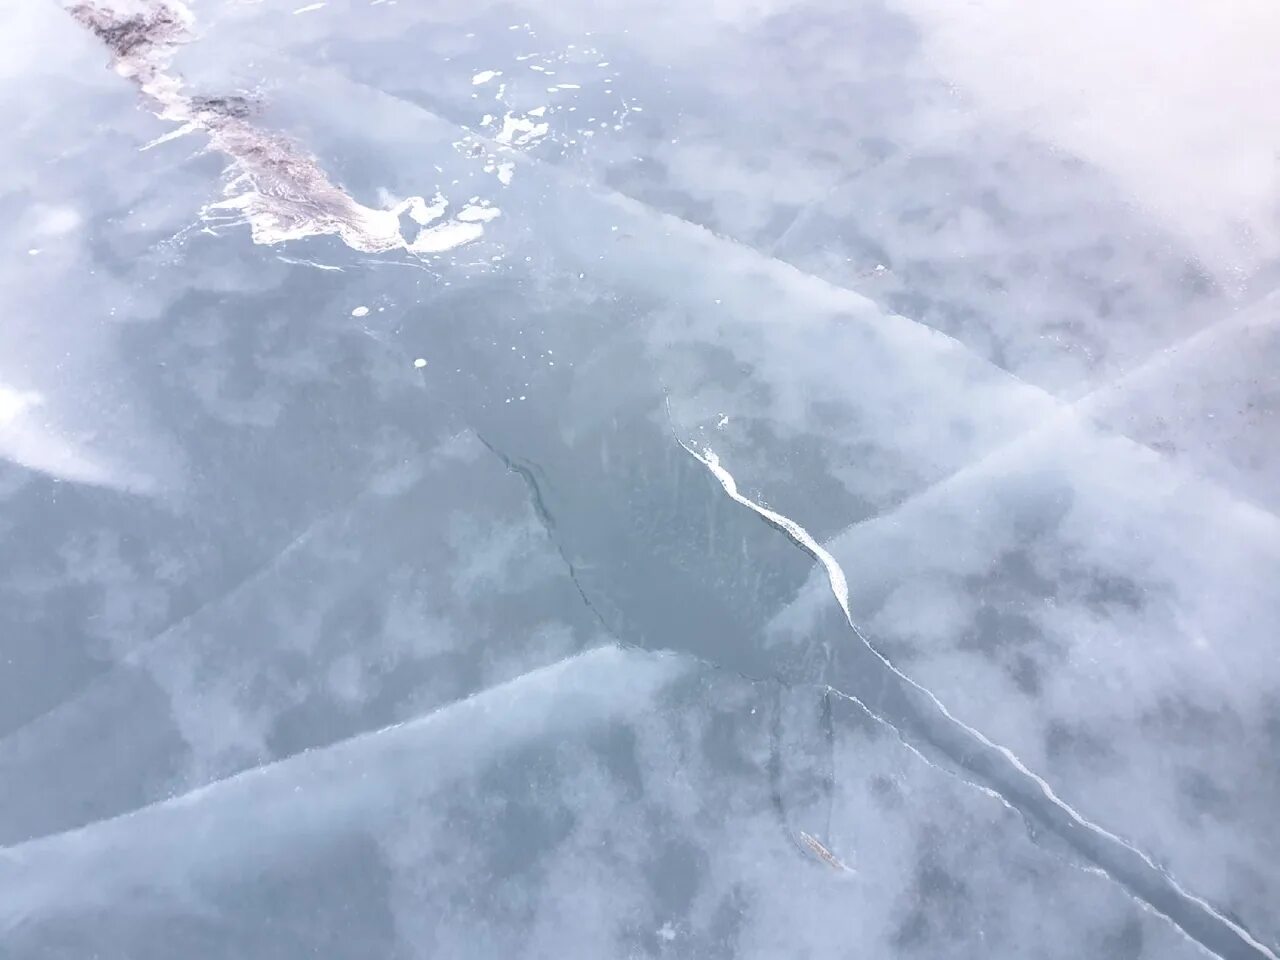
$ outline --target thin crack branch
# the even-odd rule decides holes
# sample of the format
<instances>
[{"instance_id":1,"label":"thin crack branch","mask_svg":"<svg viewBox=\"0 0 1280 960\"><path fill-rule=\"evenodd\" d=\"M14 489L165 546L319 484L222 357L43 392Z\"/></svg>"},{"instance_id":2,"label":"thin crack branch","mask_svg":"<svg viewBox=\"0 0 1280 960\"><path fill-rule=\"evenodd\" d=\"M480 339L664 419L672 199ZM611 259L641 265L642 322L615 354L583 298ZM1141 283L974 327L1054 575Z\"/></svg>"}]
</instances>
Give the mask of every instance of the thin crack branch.
<instances>
[{"instance_id":1,"label":"thin crack branch","mask_svg":"<svg viewBox=\"0 0 1280 960\"><path fill-rule=\"evenodd\" d=\"M138 666L158 650L163 649L192 625L253 589L271 575L315 538L363 508L365 502L374 497L380 479L375 477L338 505L322 511L319 516L312 518L302 530L251 569L188 612L170 622L157 632L141 640L104 671L71 691L56 703L0 737L0 749L28 733L112 682L122 670Z\"/></svg>"},{"instance_id":2,"label":"thin crack branch","mask_svg":"<svg viewBox=\"0 0 1280 960\"><path fill-rule=\"evenodd\" d=\"M1127 892L1167 918L1203 946L1221 957L1263 957L1278 960L1276 953L1253 937L1244 927L1216 909L1205 900L1185 890L1143 850L1087 818L1061 799L1047 781L1029 769L1012 751L955 717L933 692L906 675L876 649L854 621L849 610L847 581L842 568L798 523L739 494L736 480L708 447L700 452L677 436L677 442L715 477L727 495L787 535L793 542L825 567L831 589L854 635L910 694L916 694L933 717L943 720L937 733L974 745L973 755L949 758L970 770L987 768L986 776L1006 788L994 791L1005 803L1051 828ZM1015 789L1033 802L1044 801L1037 811L1009 798ZM876 713L854 695L841 693L875 717ZM921 714L920 721L929 723L930 714ZM898 729L899 737L906 743L905 731Z\"/></svg>"},{"instance_id":3,"label":"thin crack branch","mask_svg":"<svg viewBox=\"0 0 1280 960\"><path fill-rule=\"evenodd\" d=\"M613 637L614 633L599 610L589 597L579 578L578 570L568 555L560 538L557 534L555 522L545 504L541 489L534 472L536 468L518 461L499 449L484 436L476 432L476 438L511 471L520 477L527 487L535 514L566 568L568 575L584 605L608 636Z\"/></svg>"}]
</instances>

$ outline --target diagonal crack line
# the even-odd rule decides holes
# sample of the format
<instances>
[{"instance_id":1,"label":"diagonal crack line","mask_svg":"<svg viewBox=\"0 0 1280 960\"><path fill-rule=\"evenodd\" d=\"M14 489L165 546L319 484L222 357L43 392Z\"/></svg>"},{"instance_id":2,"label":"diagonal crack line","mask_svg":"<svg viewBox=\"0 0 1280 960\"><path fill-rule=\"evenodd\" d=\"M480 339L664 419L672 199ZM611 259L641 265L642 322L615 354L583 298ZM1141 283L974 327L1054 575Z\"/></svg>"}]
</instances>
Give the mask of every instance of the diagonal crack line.
<instances>
[{"instance_id":1,"label":"diagonal crack line","mask_svg":"<svg viewBox=\"0 0 1280 960\"><path fill-rule=\"evenodd\" d=\"M557 532L556 524L546 507L540 486L534 473L536 467L518 461L493 445L487 438L476 432L477 439L512 472L519 476L527 487L535 514L555 548L566 568L568 575L583 603L608 636L615 636L602 614L589 597L579 578L576 566L569 557Z\"/></svg>"},{"instance_id":2,"label":"diagonal crack line","mask_svg":"<svg viewBox=\"0 0 1280 960\"><path fill-rule=\"evenodd\" d=\"M786 692L814 692L823 698L823 724L829 750L828 788L831 792L825 836L831 837L831 819L834 803L834 722L830 705L833 698L852 703L874 722L884 727L922 764L995 800L1022 820L1033 837L1043 822L981 779L964 775L965 766L959 766L946 745L924 734L916 735L928 745L923 749L909 733L857 695L826 683L787 679L779 675L758 676L684 649L662 648L665 652L707 669L753 686L771 688L779 698ZM651 648L623 636L611 628L576 576L576 572L560 542L557 523L546 506L538 480L539 468L517 461L477 434L478 439L513 472L521 476L528 486L536 514L554 543L585 605L595 616L614 644L623 649L651 652ZM765 773L769 780L771 802L781 827L797 850L809 857L820 856L801 832L792 827L780 789L779 730L771 723L770 735L772 747ZM1118 884L1131 898L1149 908L1151 904L1090 860L1088 869L1103 873ZM1045 853L1060 862L1076 867L1081 865L1046 847ZM924 752L926 747L944 755L948 764L939 763ZM780 700L774 709L781 709Z\"/></svg>"},{"instance_id":3,"label":"diagonal crack line","mask_svg":"<svg viewBox=\"0 0 1280 960\"><path fill-rule=\"evenodd\" d=\"M607 645L588 649L531 669L517 676L479 689L457 699L442 703L424 713L379 727L363 730L341 739L272 758L193 787L182 793L149 802L123 812L68 829L29 838L7 846L0 846L0 864L5 855L11 856L33 846L60 838L85 837L103 826L132 819L150 810L181 807L228 784L243 783L273 771L285 769L311 758L335 754L365 745L386 741L390 737L428 727L464 710L494 701L506 691L514 690L541 676L553 675L576 663L589 663L620 649L618 645ZM660 651L644 651L648 656L682 658L680 653Z\"/></svg>"},{"instance_id":4,"label":"diagonal crack line","mask_svg":"<svg viewBox=\"0 0 1280 960\"><path fill-rule=\"evenodd\" d=\"M386 99L436 122L468 135L511 158L539 169L563 183L588 192L598 199L621 202L634 207L653 220L671 223L710 239L718 246L738 250L762 261L762 266L785 271L823 288L827 294L852 299L880 310L880 305L871 296L804 269L779 255L713 229L697 221L659 207L652 202L609 186L545 159L516 150L489 135L426 105L359 79L334 67L303 67L299 64L298 69L315 71L319 69L349 85ZM950 334L912 318L896 313L884 312L884 318L927 331L931 337L941 337L955 345L962 352L1026 388L1057 402L1063 402L1044 388L996 364ZM836 182L830 189L837 190L841 184Z\"/></svg>"},{"instance_id":5,"label":"diagonal crack line","mask_svg":"<svg viewBox=\"0 0 1280 960\"><path fill-rule=\"evenodd\" d=\"M873 523L902 512L910 505L932 496L967 477L987 470L1028 443L1033 443L1058 425L1072 418L1090 420L1098 407L1123 394L1125 390L1141 384L1142 380L1185 358L1186 351L1199 348L1257 325L1268 325L1273 322L1266 317L1265 310L1280 309L1280 289L1259 297L1250 307L1240 309L1180 340L1170 344L1106 382L1069 402L1062 401L1057 409L1044 420L987 450L975 459L911 494L908 498L857 522L844 531ZM1222 494L1231 504L1246 508L1270 523L1280 522L1280 514L1241 494L1214 478L1197 473L1197 480ZM1152 452L1166 466L1177 462L1169 454L1136 440L1119 427L1104 422L1103 427L1132 444L1135 449Z\"/></svg>"},{"instance_id":6,"label":"diagonal crack line","mask_svg":"<svg viewBox=\"0 0 1280 960\"><path fill-rule=\"evenodd\" d=\"M0 748L46 723L52 718L112 682L122 669L139 666L151 654L164 647L182 634L184 629L239 597L267 578L291 557L327 529L359 510L371 495L379 480L375 478L344 501L324 511L289 541L244 575L156 633L142 640L100 674L72 691L57 703L0 737Z\"/></svg>"},{"instance_id":7,"label":"diagonal crack line","mask_svg":"<svg viewBox=\"0 0 1280 960\"><path fill-rule=\"evenodd\" d=\"M537 476L542 470L508 455L477 433L477 439L498 458L510 470L520 476L528 486L536 515L556 548L583 602L609 636L610 642L624 649L650 652L654 649L632 640L628 640L612 627L608 623L579 580L576 567L568 557L558 533L558 525L546 506ZM725 674L752 685L775 685L784 690L813 690L824 691L831 689L824 684L786 679L781 676L755 676L684 649L660 648L672 654L686 659L708 669Z\"/></svg>"},{"instance_id":8,"label":"diagonal crack line","mask_svg":"<svg viewBox=\"0 0 1280 960\"><path fill-rule=\"evenodd\" d=\"M1134 897L1168 919L1199 944L1225 960L1240 958L1279 960L1276 953L1253 937L1245 928L1181 886L1140 849L1083 816L1057 795L1049 783L1029 769L1013 752L951 714L937 696L899 670L873 646L850 615L846 576L836 560L796 522L760 505L739 493L735 479L708 447L700 451L678 437L676 442L714 476L727 495L778 529L826 569L830 587L853 633L909 697L907 721L920 728L916 733L943 751L953 762L975 774L1010 805L1052 831ZM842 694L872 712L861 700L850 694Z\"/></svg>"},{"instance_id":9,"label":"diagonal crack line","mask_svg":"<svg viewBox=\"0 0 1280 960\"><path fill-rule=\"evenodd\" d=\"M389 100L444 125L450 126L545 172L559 180L584 189L603 199L625 202L655 219L672 222L711 239L716 244L741 250L765 262L761 265L784 270L819 285L833 295L854 298L881 308L871 296L801 268L772 249L763 250L690 219L662 209L638 197L601 184L541 158L514 151L485 134L423 104L372 85L334 68L326 68L326 72L357 88ZM886 316L952 342L962 352L1028 390L1052 402L1056 409L1045 420L1019 433L911 497L915 499L1007 450L1014 447L1069 417L1087 415L1089 406L1161 361L1171 352L1200 341L1206 335L1217 335L1218 328L1228 326L1242 313L1269 299L1265 294L1247 308L1242 308L1180 340L1163 346L1154 354L1079 397L1065 399L995 363L955 337L918 320L895 313ZM1270 511L1206 476L1201 481L1222 491L1229 500L1263 512ZM1170 455L1126 436L1130 442L1168 462ZM897 511L902 504L859 522L865 523Z\"/></svg>"},{"instance_id":10,"label":"diagonal crack line","mask_svg":"<svg viewBox=\"0 0 1280 960\"><path fill-rule=\"evenodd\" d=\"M1112 378L1071 401L1067 406L1086 412L1097 404L1123 392L1145 377L1185 358L1188 352L1231 336L1258 325L1269 325L1275 322L1270 312L1280 307L1280 289L1260 294L1218 319L1201 327L1184 337L1167 343L1139 361L1120 371Z\"/></svg>"},{"instance_id":11,"label":"diagonal crack line","mask_svg":"<svg viewBox=\"0 0 1280 960\"><path fill-rule=\"evenodd\" d=\"M830 181L829 185L822 195L809 200L802 205L788 224L768 245L767 256L794 265L780 250L795 231L802 227L840 191L862 178L891 166L900 164L902 157L890 154L881 157L866 159L859 168L846 170ZM951 140L953 135L950 131L940 130L919 138L911 149L912 153L919 154ZM862 294L855 287L842 282L828 281L835 285L854 292L880 303L869 294Z\"/></svg>"},{"instance_id":12,"label":"diagonal crack line","mask_svg":"<svg viewBox=\"0 0 1280 960\"><path fill-rule=\"evenodd\" d=\"M797 213L795 220L764 250L684 216L660 208L652 202L584 176L544 159L517 151L437 109L369 83L331 66L325 72L341 77L342 81L468 134L519 161L538 168L561 181L586 189L600 198L618 200L638 208L651 219L673 222L707 237L719 245L745 251L773 268L788 271L837 295L855 298L881 309L881 305L873 296L800 267L778 251L784 235L823 201L812 201ZM1154 350L1156 351L1077 398L1063 397L995 362L956 337L916 319L891 311L889 316L952 342L965 354L1054 403L1060 409L1040 425L1032 427L1000 446L1010 446L1056 421L1059 416L1087 411L1089 405L1162 361L1166 356L1231 326L1238 316L1277 296L1276 291L1262 291L1219 320ZM869 170L882 166L885 161L876 161L857 173L840 179L828 187L827 196ZM1130 438L1132 442L1168 461L1169 455ZM1228 488L1221 488L1233 501L1242 499ZM1252 501L1240 500L1253 507Z\"/></svg>"},{"instance_id":13,"label":"diagonal crack line","mask_svg":"<svg viewBox=\"0 0 1280 960\"><path fill-rule=\"evenodd\" d=\"M9 845L0 845L0 862L34 846L62 838L89 836L102 827L133 819L151 810L184 806L227 785L243 782L306 760L381 741L402 731L419 729L436 722L459 710L485 702L538 676L551 674L576 662L586 662L611 650L622 651L635 650L647 656L672 659L728 676L754 687L770 687L779 697L786 691L810 691L854 702L875 721L898 733L895 728L869 710L855 697L823 684L787 681L779 677L754 677L686 650L642 648L639 644L615 641L606 645L585 650L431 708L426 712L379 727L363 730L341 739L269 759L195 786L182 793L154 800L109 816L67 829L31 837ZM782 796L778 793L772 800L780 817L786 817ZM905 745L928 766L943 770L909 744ZM1012 807L993 791L965 780L969 784ZM780 760L774 752L767 773L772 779L777 771L772 765ZM811 853L792 830L792 839L803 852ZM775 723L771 722L771 737L779 734Z\"/></svg>"},{"instance_id":14,"label":"diagonal crack line","mask_svg":"<svg viewBox=\"0 0 1280 960\"><path fill-rule=\"evenodd\" d=\"M756 687L772 688L779 699L785 692L809 691L819 693L823 702L823 725L829 753L827 839L831 837L831 819L834 807L835 761L835 734L831 703L832 697L852 703L874 722L884 727L913 755L926 766L955 779L997 801L1021 818L1030 833L1035 834L1036 821L996 789L963 775L956 766L944 766L933 760L900 728L857 695L836 688L827 683L788 679L780 675L758 676L684 649L661 648L666 652L704 668ZM477 433L477 438L512 471L521 476L528 485L536 514L565 564L584 604L595 616L614 644L623 649L651 652L641 643L626 639L622 632L612 629L581 583L560 541L557 523L546 506L537 477L541 470L535 466L525 464L506 454ZM782 828L794 846L805 855L822 857L800 831L791 828L779 784L780 771L779 732L775 722L771 727L772 751L765 771L770 783L771 801ZM1077 866L1052 850L1045 850L1054 859ZM824 639L828 666L833 655ZM945 747L930 741L930 746L945 753ZM775 708L781 710L780 698Z\"/></svg>"},{"instance_id":15,"label":"diagonal crack line","mask_svg":"<svg viewBox=\"0 0 1280 960\"><path fill-rule=\"evenodd\" d=\"M700 223L659 208L652 203L589 179L547 161L510 148L482 132L425 105L355 78L343 71L329 66L322 71L349 85L390 101L443 125L465 133L517 160L535 166L561 181L583 188L600 197L630 204L654 219L671 222L710 238L717 244L743 251L763 261L772 269L782 269L821 286L830 293L850 298L879 307L873 297L804 269L778 255L775 248L764 250L732 237L719 233ZM1059 405L1062 413L1069 413L1077 408L1082 400L1066 401L1043 388L996 364L953 336L914 319L893 313L891 319L928 330L931 336L940 336L952 342L961 351L1019 384ZM316 68L296 64L299 72L318 72ZM1034 427L1004 446L1017 443L1021 436L1035 433L1039 428ZM1229 498L1240 500L1232 491L1222 488ZM1054 422L1054 414L1042 426ZM1154 450L1157 455L1167 459L1166 454ZM1241 500L1246 504L1255 506L1251 501ZM1097 389L1085 397L1096 395Z\"/></svg>"},{"instance_id":16,"label":"diagonal crack line","mask_svg":"<svg viewBox=\"0 0 1280 960\"><path fill-rule=\"evenodd\" d=\"M450 113L447 104L427 104L383 88L332 65L321 68L292 61L296 73L322 72L358 89L364 90L468 135L513 159L549 171L552 176L588 190L601 197L625 201L638 207L651 217L675 222L709 236L719 243L747 251L773 265L793 272L828 289L879 306L874 297L851 286L836 282L799 266L778 253L778 248L788 234L829 196L857 178L890 162L886 159L874 160L858 171L841 176L830 183L822 198L810 201L800 208L790 224L764 249L732 236L718 232L703 223L660 208L651 202L546 160L512 148ZM1059 402L1073 405L1075 401L1067 400L1001 366L952 335L918 320L895 313L894 317L951 341L966 353L1006 375L1011 379ZM1246 301L1245 309L1268 296L1269 291L1261 291ZM921 146L927 146L942 138L940 134L926 137ZM1180 340L1157 349L1156 356L1178 345ZM1130 371L1121 371L1116 379L1124 379ZM1196 339L1199 330L1186 339Z\"/></svg>"},{"instance_id":17,"label":"diagonal crack line","mask_svg":"<svg viewBox=\"0 0 1280 960\"><path fill-rule=\"evenodd\" d=\"M803 833L791 829L779 785L780 776L779 729L782 693L789 691L808 691L817 693L822 699L822 724L828 752L826 838L830 838L835 776L835 736L830 697L835 696L857 703L873 720L886 726L901 737L900 733L855 697L837 690L826 684L789 680L779 675L755 676L684 649L677 650L666 648L668 652L711 671L726 675L753 686L773 687L778 699L770 733L772 747L766 773L770 783L771 799L781 826L797 849L807 856L813 856L816 851L806 842ZM537 476L540 468L518 461L493 445L487 438L476 432L477 439L510 470L520 476L528 486L535 513L557 550L585 606L590 610L613 643L624 649L650 650L640 644L629 640L611 627L578 578L577 571L564 548L558 533L557 523L546 506ZM908 743L908 748L929 766L936 766ZM829 667L831 651L827 648L826 657Z\"/></svg>"},{"instance_id":18,"label":"diagonal crack line","mask_svg":"<svg viewBox=\"0 0 1280 960\"><path fill-rule=\"evenodd\" d=\"M652 203L583 177L547 161L509 148L480 131L423 104L357 79L347 72L329 66L323 73L340 78L344 83L390 101L443 125L461 131L518 160L536 166L562 181L584 188L600 197L623 201L638 208L651 218L673 222L711 238L716 243L744 251L762 260L772 268L787 270L834 293L879 306L872 297L803 269L777 254L776 245L766 251L737 239L718 233L706 226L657 207ZM931 335L945 337L966 354L1000 372L1012 380L1060 405L1064 414L1078 409L1082 401L1117 383L1124 381L1134 370L1074 401L1066 401L1041 387L996 364L953 336L914 319L893 314L894 319L929 330ZM1040 428L1034 427L998 449L1015 444L1024 436L1035 433ZM316 68L295 64L298 73L319 72ZM1222 488L1230 499L1240 500L1238 495L1226 488ZM1051 415L1041 427L1052 423L1056 417ZM1167 459L1167 454L1155 451L1157 455ZM1239 501L1257 507L1251 501ZM838 189L839 184L834 184L830 190ZM1220 486L1207 478L1208 483ZM1145 361L1137 369L1146 367ZM975 462L986 460L986 455Z\"/></svg>"}]
</instances>

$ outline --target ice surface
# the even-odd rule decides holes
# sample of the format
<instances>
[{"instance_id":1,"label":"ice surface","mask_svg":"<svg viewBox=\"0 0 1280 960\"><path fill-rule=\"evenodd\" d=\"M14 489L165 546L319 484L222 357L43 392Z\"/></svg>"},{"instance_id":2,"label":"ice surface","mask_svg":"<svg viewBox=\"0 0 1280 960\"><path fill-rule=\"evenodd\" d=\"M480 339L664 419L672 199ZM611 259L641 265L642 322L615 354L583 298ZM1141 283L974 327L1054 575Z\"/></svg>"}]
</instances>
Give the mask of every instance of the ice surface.
<instances>
[{"instance_id":1,"label":"ice surface","mask_svg":"<svg viewBox=\"0 0 1280 960\"><path fill-rule=\"evenodd\" d=\"M1132 442L1068 420L1005 449L883 517L851 528L827 546L847 568L860 569L851 606L886 655L966 717L1049 777L1069 801L1146 849L1167 868L1275 937L1269 906L1277 896L1273 863L1279 841L1269 809L1278 785L1266 759L1277 750L1275 717L1278 674L1272 641L1280 566L1280 520L1207 484ZM819 611L825 604L825 585L814 582L807 598L777 622L782 635L808 631L801 608Z\"/></svg>"},{"instance_id":2,"label":"ice surface","mask_svg":"<svg viewBox=\"0 0 1280 960\"><path fill-rule=\"evenodd\" d=\"M0 360L0 954L19 958L280 956L1073 957L1276 957L1280 702L1276 408L1277 201L1258 159L1280 149L1267 98L1242 94L1215 120L1209 93L1253 90L1271 69L1257 38L1275 35L1270 12L1240 4L1240 28L1211 13L1124 0L1058 33L1036 11L927 3L503 4L331 1L295 18L295 5L132 0L75 13L23 3L0 44L5 310ZM991 79L1022 72L1039 49L1054 68L1008 92ZM1146 90L1182 88L1183 108L1155 110ZM1237 186L1214 167L1238 153Z\"/></svg>"},{"instance_id":3,"label":"ice surface","mask_svg":"<svg viewBox=\"0 0 1280 960\"><path fill-rule=\"evenodd\" d=\"M1016 813L919 761L865 714L837 709L832 740L822 737L821 690L787 691L774 684L752 684L678 659L603 649L530 673L424 717L262 768L132 815L5 851L0 921L19 951L54 942L67 950L91 946L104 956L158 957L176 949L204 957L322 949L327 955L482 956L824 956L859 950L943 955L1192 957L1195 948L1106 882L1031 844ZM855 865L852 873L836 871L795 839L807 827Z\"/></svg>"},{"instance_id":4,"label":"ice surface","mask_svg":"<svg viewBox=\"0 0 1280 960\"><path fill-rule=\"evenodd\" d=\"M996 0L966 5L868 0L838 5L790 0L704 6L649 0L623 8L576 2L525 6L520 30L506 32L509 4L436 4L428 16L410 6L345 17L352 43L320 55L330 68L473 129L489 106L475 99L466 63L508 68L503 96L521 108L543 102L542 82L529 63L590 78L572 103L552 107L550 137L533 155L586 172L590 180L779 257L959 339L981 356L1055 392L1072 395L1208 323L1273 280L1280 244L1275 209L1274 106L1238 92L1274 86L1276 67L1245 22L1264 36L1279 28L1274 12L1258 5L1239 21L1184 3L1168 22L1146 13L1144 3L1100 4L1060 32L1038 11L1012 11ZM205 51L264 44L310 62L331 24L303 33L274 26L281 13L228 8L210 28ZM371 55L390 49L441 51L437 61ZM1021 51L1043 48L1054 69L1033 70ZM1178 110L1151 91L1189 86ZM610 67L588 70L589 51L600 53ZM271 67L258 66L252 81L272 81ZM1190 82L1178 58L1198 62ZM1030 72L1013 92L1006 77ZM192 50L192 61L218 56Z\"/></svg>"},{"instance_id":5,"label":"ice surface","mask_svg":"<svg viewBox=\"0 0 1280 960\"><path fill-rule=\"evenodd\" d=\"M1225 319L1150 359L1090 398L1088 409L1099 420L1181 463L1185 467L1273 513L1280 513L1280 464L1274 438L1280 428L1280 375L1273 362L1278 350L1280 303L1273 294L1247 310Z\"/></svg>"},{"instance_id":6,"label":"ice surface","mask_svg":"<svg viewBox=\"0 0 1280 960\"><path fill-rule=\"evenodd\" d=\"M471 435L459 435L409 466L403 481L391 489L374 488L314 523L270 563L230 591L136 648L83 690L0 742L0 771L9 787L0 799L3 840L14 841L100 819L253 766L420 712L582 648L597 639L602 629L581 602L530 506L523 485Z\"/></svg>"}]
</instances>

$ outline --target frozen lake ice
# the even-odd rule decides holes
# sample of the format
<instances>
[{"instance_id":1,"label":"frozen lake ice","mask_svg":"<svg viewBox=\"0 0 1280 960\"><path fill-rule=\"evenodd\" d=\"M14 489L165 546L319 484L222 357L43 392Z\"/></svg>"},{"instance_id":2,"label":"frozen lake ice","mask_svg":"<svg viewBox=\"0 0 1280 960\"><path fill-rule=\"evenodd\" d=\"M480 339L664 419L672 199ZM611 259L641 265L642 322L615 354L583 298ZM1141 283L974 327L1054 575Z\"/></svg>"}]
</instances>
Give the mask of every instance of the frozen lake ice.
<instances>
[{"instance_id":1,"label":"frozen lake ice","mask_svg":"<svg viewBox=\"0 0 1280 960\"><path fill-rule=\"evenodd\" d=\"M1280 949L1280 137L1280 7L1089 0L1071 9L998 0L718 0L714 4L369 0L106 0L74 5L16 0L0 40L5 320L0 328L0 955L17 958L852 957L1271 958Z\"/></svg>"}]
</instances>

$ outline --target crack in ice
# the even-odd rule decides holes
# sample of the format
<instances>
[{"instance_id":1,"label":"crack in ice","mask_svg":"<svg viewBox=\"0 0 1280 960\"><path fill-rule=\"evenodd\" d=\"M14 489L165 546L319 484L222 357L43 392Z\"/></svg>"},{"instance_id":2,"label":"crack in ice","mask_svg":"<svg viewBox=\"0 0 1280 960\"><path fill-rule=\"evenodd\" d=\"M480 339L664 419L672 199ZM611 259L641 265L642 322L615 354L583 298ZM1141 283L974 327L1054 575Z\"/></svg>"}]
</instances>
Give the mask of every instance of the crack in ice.
<instances>
[{"instance_id":1,"label":"crack in ice","mask_svg":"<svg viewBox=\"0 0 1280 960\"><path fill-rule=\"evenodd\" d=\"M352 757L374 744L385 744L468 714L479 719L491 717L502 723L504 699L541 683L554 690L558 678L583 668L603 678L629 675L621 667L625 664L634 676L640 667L641 680L653 683L677 674L687 658L665 651L641 651L641 660L628 659L638 652L617 644L606 644L583 650L441 704L421 714L353 734L348 737L264 761L194 787L182 793L149 802L135 808L65 830L39 836L0 847L0 865L6 856L16 863L27 851L49 848L52 844L82 841L107 829L114 829L150 811L182 809L234 785L243 786L299 768L316 759L326 757ZM599 683L582 687L591 698L607 699Z\"/></svg>"},{"instance_id":2,"label":"crack in ice","mask_svg":"<svg viewBox=\"0 0 1280 960\"><path fill-rule=\"evenodd\" d=\"M677 443L713 475L728 496L783 532L825 568L830 587L853 633L886 668L912 689L922 694L948 723L999 756L1035 787L1037 793L1070 822L1103 842L1137 858L1152 875L1151 879L1159 878L1185 908L1203 911L1222 932L1229 931L1228 941L1234 939L1231 956L1241 955L1239 947L1251 948L1248 954L1278 960L1277 954L1252 936L1246 929L1217 910L1205 900L1185 890L1147 854L1122 838L1086 818L1058 796L1046 780L1029 769L1012 751L955 717L934 693L905 674L875 648L854 621L849 607L847 578L839 563L797 522L742 495L735 478L709 447L697 448L677 436ZM1214 949L1188 928L1187 917L1175 917L1160 908L1105 866L1096 864L1109 877L1132 895L1163 915L1207 949ZM860 699L833 689L835 693L847 697L870 711ZM1001 799L1015 810L1020 808L1001 795ZM1219 956L1228 955L1212 950Z\"/></svg>"},{"instance_id":3,"label":"crack in ice","mask_svg":"<svg viewBox=\"0 0 1280 960\"><path fill-rule=\"evenodd\" d=\"M476 437L484 447L500 460L507 469L517 475L526 485L535 515L552 543L566 568L568 576L584 605L608 636L612 636L612 631L604 617L589 597L580 579L578 568L568 555L560 538L557 534L555 522L546 506L541 489L534 474L534 467L523 464L501 450L482 435L475 433Z\"/></svg>"}]
</instances>

